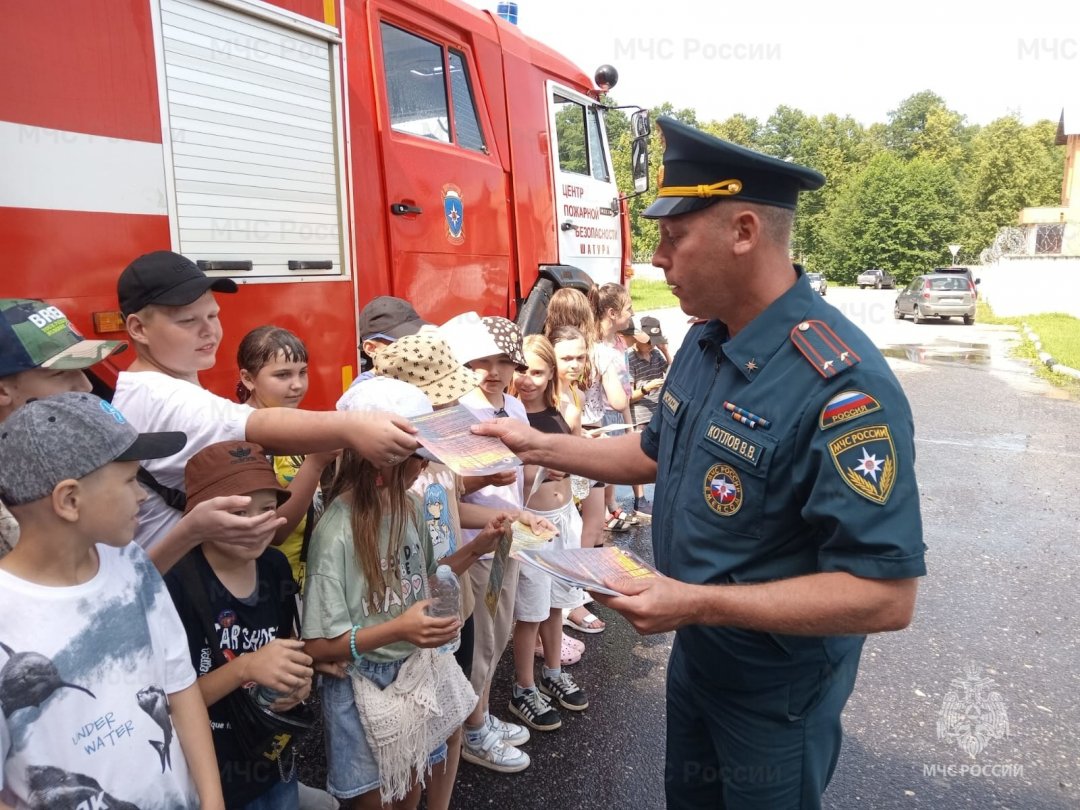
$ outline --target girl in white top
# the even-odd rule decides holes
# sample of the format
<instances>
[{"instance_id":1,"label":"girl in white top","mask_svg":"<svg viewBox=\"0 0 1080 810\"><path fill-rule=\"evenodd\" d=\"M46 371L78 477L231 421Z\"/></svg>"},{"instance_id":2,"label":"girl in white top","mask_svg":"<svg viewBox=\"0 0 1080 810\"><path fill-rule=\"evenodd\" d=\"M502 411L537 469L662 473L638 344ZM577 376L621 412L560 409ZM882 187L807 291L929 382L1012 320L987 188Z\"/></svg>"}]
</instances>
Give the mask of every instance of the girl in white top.
<instances>
[{"instance_id":1,"label":"girl in white top","mask_svg":"<svg viewBox=\"0 0 1080 810\"><path fill-rule=\"evenodd\" d=\"M520 574L515 612L517 622L514 632L514 656L517 685L525 690L534 687L533 660L538 633L543 642L544 664L540 690L565 708L576 712L588 706L582 692L562 670L563 654L562 610L581 606L585 600L582 591L554 581L548 576L523 569ZM528 368L515 374L511 390L525 406L531 425L544 432L570 434L572 430L560 412L555 350L547 339L539 335L529 335L524 342L524 354ZM560 532L551 544L556 548L580 548L581 521L574 504L569 477L561 473L527 465L525 473L526 489L531 493L525 506L555 525ZM536 475L545 475L544 483L534 484Z\"/></svg>"}]
</instances>

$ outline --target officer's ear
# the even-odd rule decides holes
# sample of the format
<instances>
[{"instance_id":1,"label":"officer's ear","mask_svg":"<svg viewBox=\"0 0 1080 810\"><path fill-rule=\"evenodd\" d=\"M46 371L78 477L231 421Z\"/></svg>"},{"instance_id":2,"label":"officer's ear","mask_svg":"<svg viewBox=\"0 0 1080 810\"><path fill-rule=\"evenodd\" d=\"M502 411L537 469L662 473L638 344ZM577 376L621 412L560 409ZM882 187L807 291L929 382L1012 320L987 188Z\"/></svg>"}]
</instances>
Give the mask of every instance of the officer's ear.
<instances>
[{"instance_id":1,"label":"officer's ear","mask_svg":"<svg viewBox=\"0 0 1080 810\"><path fill-rule=\"evenodd\" d=\"M763 223L758 213L751 208L734 209L729 226L732 236L732 250L735 255L744 255L752 252L760 242L762 235Z\"/></svg>"}]
</instances>

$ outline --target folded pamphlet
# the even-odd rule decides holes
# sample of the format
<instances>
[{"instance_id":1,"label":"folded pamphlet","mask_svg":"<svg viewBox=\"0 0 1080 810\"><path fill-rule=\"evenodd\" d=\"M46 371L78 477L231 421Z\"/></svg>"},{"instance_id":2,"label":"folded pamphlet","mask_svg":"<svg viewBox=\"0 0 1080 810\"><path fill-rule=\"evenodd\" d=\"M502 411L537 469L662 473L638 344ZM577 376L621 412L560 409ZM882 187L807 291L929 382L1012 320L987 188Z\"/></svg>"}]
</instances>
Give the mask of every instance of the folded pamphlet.
<instances>
[{"instance_id":1,"label":"folded pamphlet","mask_svg":"<svg viewBox=\"0 0 1080 810\"><path fill-rule=\"evenodd\" d=\"M507 561L509 557L512 540L512 530L510 526L506 525L492 559L488 584L485 594L485 605L492 619L496 616Z\"/></svg>"},{"instance_id":2,"label":"folded pamphlet","mask_svg":"<svg viewBox=\"0 0 1080 810\"><path fill-rule=\"evenodd\" d=\"M512 524L513 538L510 553L514 555L523 550L548 548L551 540L556 536L557 532L550 530L542 530L534 533L526 524L516 521Z\"/></svg>"},{"instance_id":3,"label":"folded pamphlet","mask_svg":"<svg viewBox=\"0 0 1080 810\"><path fill-rule=\"evenodd\" d=\"M517 469L523 463L496 437L478 435L471 432L470 427L481 422L461 404L432 413L410 418L410 422L417 428L417 441L447 467L462 476L480 476Z\"/></svg>"},{"instance_id":4,"label":"folded pamphlet","mask_svg":"<svg viewBox=\"0 0 1080 810\"><path fill-rule=\"evenodd\" d=\"M546 548L522 549L515 554L521 562L573 586L595 592L614 596L621 595L617 588L620 582L627 582L658 576L658 571L632 552L616 547L599 547L597 548L559 549Z\"/></svg>"}]
</instances>

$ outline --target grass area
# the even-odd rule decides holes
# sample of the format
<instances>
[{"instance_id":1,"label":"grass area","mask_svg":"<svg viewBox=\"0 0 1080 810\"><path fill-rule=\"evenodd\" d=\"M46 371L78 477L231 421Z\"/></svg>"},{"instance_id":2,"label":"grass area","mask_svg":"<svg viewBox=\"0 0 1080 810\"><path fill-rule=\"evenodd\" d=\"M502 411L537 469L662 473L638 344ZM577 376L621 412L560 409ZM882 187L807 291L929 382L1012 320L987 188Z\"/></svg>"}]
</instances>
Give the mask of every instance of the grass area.
<instances>
[{"instance_id":1,"label":"grass area","mask_svg":"<svg viewBox=\"0 0 1080 810\"><path fill-rule=\"evenodd\" d=\"M630 290L633 307L636 312L644 312L650 310L674 307L678 307L678 300L670 291L668 286L664 281L640 279L632 279L630 283Z\"/></svg>"},{"instance_id":2,"label":"grass area","mask_svg":"<svg viewBox=\"0 0 1080 810\"><path fill-rule=\"evenodd\" d=\"M1048 352L1057 362L1075 369L1080 369L1080 319L1061 313L1053 313L1012 317L997 317L986 302L979 299L976 316L977 322L1010 325L1020 328L1025 323L1040 337L1044 351ZM1039 375L1059 385L1074 390L1080 390L1080 383L1068 376L1053 373L1039 360L1034 345L1020 330L1021 345L1016 349L1016 356L1032 360Z\"/></svg>"}]
</instances>

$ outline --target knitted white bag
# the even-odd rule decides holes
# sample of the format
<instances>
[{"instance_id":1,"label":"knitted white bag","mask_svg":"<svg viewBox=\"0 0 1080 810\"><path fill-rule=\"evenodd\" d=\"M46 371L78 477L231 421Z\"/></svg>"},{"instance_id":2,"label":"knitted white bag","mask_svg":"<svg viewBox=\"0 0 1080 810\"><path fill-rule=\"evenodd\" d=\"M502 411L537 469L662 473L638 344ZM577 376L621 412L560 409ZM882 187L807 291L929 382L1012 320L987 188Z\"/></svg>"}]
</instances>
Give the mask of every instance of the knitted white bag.
<instances>
[{"instance_id":1,"label":"knitted white bag","mask_svg":"<svg viewBox=\"0 0 1080 810\"><path fill-rule=\"evenodd\" d=\"M355 702L366 737L378 764L380 779L380 796L383 803L403 799L418 778L422 786L426 781L428 755L458 729L476 705L478 698L452 654L437 654L433 649L418 649L403 664L394 682L382 689L355 670L351 671Z\"/></svg>"}]
</instances>

